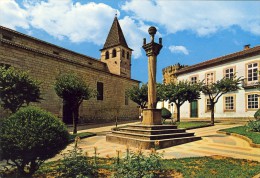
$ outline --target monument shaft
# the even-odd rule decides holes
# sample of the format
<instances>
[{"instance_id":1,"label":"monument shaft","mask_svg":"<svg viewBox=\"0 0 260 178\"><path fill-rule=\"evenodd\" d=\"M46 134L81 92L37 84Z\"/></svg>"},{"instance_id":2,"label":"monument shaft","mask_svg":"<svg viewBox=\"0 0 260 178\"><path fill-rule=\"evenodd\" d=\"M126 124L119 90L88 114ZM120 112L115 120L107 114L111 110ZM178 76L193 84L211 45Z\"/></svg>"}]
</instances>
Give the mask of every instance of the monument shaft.
<instances>
[{"instance_id":1,"label":"monument shaft","mask_svg":"<svg viewBox=\"0 0 260 178\"><path fill-rule=\"evenodd\" d=\"M152 55L148 57L148 109L156 109L156 97L157 99L156 90L156 69L157 57L153 55Z\"/></svg>"},{"instance_id":2,"label":"monument shaft","mask_svg":"<svg viewBox=\"0 0 260 178\"><path fill-rule=\"evenodd\" d=\"M144 39L144 43L143 48L146 52L146 54L148 57L148 108L144 110L143 111L143 122L141 122L145 125L161 125L161 111L160 109L156 109L157 100L156 91L156 72L157 56L162 48L161 39L159 39L159 44L154 42L154 36L156 32L157 31L155 27L150 27L148 31L151 36L151 42L147 44L146 43L146 39Z\"/></svg>"}]
</instances>

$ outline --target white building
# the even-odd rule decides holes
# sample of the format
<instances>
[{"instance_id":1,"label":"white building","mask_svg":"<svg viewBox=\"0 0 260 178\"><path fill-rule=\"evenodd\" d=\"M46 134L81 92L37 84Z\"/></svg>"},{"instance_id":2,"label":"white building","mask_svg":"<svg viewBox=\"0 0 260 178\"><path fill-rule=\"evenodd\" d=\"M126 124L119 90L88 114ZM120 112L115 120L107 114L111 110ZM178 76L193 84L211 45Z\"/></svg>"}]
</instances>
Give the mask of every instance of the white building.
<instances>
[{"instance_id":1,"label":"white building","mask_svg":"<svg viewBox=\"0 0 260 178\"><path fill-rule=\"evenodd\" d=\"M215 82L225 77L231 77L235 75L244 79L241 85L241 89L239 91L227 93L221 97L215 107L215 118L241 118L245 119L252 118L255 112L259 109L260 101L258 95L260 91L256 86L259 81L260 55L260 45L252 48L247 44L244 49L244 50L216 58L197 64L178 70L175 74L177 77L178 81L185 80L195 82L204 80L205 83ZM181 119L186 118L210 118L209 101L207 95L201 94L201 99L192 103L186 102L181 106ZM170 104L166 102L163 106L174 112L173 108Z\"/></svg>"}]
</instances>

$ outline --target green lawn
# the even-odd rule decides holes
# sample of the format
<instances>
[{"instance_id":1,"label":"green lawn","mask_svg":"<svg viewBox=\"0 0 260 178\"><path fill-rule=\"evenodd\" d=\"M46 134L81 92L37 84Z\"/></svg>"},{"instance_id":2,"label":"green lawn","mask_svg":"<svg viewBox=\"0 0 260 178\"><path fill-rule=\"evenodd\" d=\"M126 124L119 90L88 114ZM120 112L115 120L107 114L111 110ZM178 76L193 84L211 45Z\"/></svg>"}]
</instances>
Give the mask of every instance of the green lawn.
<instances>
[{"instance_id":1,"label":"green lawn","mask_svg":"<svg viewBox=\"0 0 260 178\"><path fill-rule=\"evenodd\" d=\"M73 142L76 136L78 136L82 139L83 138L92 137L90 136L94 136L97 134L88 132L81 132L83 133L71 134L69 136L69 140Z\"/></svg>"},{"instance_id":2,"label":"green lawn","mask_svg":"<svg viewBox=\"0 0 260 178\"><path fill-rule=\"evenodd\" d=\"M230 177L239 178L252 177L256 175L260 172L260 162L229 158L217 156L211 157L186 158L178 159L170 159L161 161L163 171L160 177L173 177L196 178L202 178L206 177L215 178L223 178ZM98 173L100 177L110 177L114 169L112 163L115 161L112 159L99 158L98 160L100 167ZM42 166L37 172L35 176L37 177L40 176L44 177L45 174L51 175L55 175L57 162L53 162L51 163L47 163Z\"/></svg>"},{"instance_id":3,"label":"green lawn","mask_svg":"<svg viewBox=\"0 0 260 178\"><path fill-rule=\"evenodd\" d=\"M182 128L187 129L194 128L198 127L211 126L210 122L196 121L192 121L190 122L181 122L177 123L178 128Z\"/></svg>"},{"instance_id":4,"label":"green lawn","mask_svg":"<svg viewBox=\"0 0 260 178\"><path fill-rule=\"evenodd\" d=\"M234 133L245 136L251 139L253 143L258 144L260 144L260 133L258 132L253 132L248 130L248 127L244 126L237 126L239 127L235 127L227 129L219 130L222 131L229 133Z\"/></svg>"},{"instance_id":5,"label":"green lawn","mask_svg":"<svg viewBox=\"0 0 260 178\"><path fill-rule=\"evenodd\" d=\"M193 158L173 159L167 160L163 160L162 165L163 163L163 168L167 170L175 170L176 177L180 172L182 174L184 178L200 178L204 177L217 178L234 177L239 178L252 177L256 175L260 172L260 162L257 162L239 159L228 158L215 156L211 157Z\"/></svg>"}]
</instances>

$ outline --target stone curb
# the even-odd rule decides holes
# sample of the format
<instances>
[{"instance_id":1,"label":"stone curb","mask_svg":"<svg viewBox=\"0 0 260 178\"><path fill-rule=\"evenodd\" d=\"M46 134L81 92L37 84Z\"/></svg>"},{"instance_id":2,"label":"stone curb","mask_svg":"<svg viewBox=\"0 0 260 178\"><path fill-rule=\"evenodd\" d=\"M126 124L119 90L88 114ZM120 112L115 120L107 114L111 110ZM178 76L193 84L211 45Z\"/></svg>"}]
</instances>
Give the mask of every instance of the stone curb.
<instances>
[{"instance_id":1,"label":"stone curb","mask_svg":"<svg viewBox=\"0 0 260 178\"><path fill-rule=\"evenodd\" d=\"M234 136L240 138L246 141L251 145L249 146L256 148L260 148L260 144L257 144L253 143L251 139L245 136L239 134L226 132L224 131L217 131L217 133L218 133Z\"/></svg>"}]
</instances>

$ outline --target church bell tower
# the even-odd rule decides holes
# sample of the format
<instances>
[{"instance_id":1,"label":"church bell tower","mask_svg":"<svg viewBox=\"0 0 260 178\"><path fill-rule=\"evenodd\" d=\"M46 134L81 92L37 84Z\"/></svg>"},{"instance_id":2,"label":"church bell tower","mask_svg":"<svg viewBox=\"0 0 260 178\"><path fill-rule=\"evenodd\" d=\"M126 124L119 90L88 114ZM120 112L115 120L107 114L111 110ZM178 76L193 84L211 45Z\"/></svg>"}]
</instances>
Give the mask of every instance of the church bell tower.
<instances>
[{"instance_id":1,"label":"church bell tower","mask_svg":"<svg viewBox=\"0 0 260 178\"><path fill-rule=\"evenodd\" d=\"M131 78L131 61L132 49L128 47L123 33L117 18L117 16L115 16L113 23L111 27L105 43L103 47L104 48L100 50L101 52L101 61L107 64L108 68L111 73L119 75L127 78Z\"/></svg>"}]
</instances>

